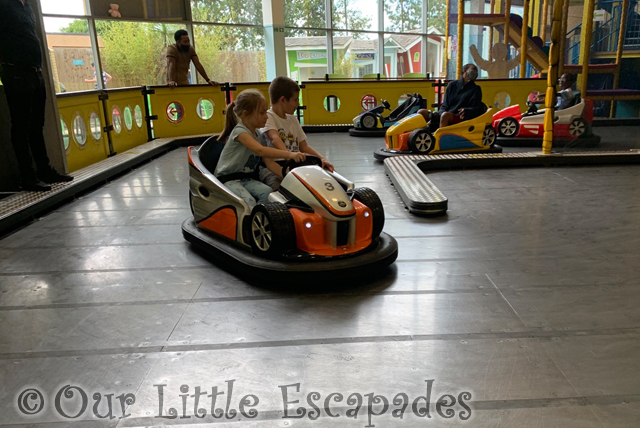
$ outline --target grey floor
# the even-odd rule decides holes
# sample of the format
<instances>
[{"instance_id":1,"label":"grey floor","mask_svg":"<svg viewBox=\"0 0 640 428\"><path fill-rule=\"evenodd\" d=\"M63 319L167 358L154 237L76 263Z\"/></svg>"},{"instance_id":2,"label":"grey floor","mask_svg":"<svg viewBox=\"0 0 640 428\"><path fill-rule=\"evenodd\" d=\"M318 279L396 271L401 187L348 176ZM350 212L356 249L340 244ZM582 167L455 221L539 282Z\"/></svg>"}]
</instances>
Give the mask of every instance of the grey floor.
<instances>
[{"instance_id":1,"label":"grey floor","mask_svg":"<svg viewBox=\"0 0 640 428\"><path fill-rule=\"evenodd\" d=\"M212 423L245 427L416 427L420 426L519 427L640 427L640 166L446 171L429 175L450 200L446 217L418 218L408 214L372 153L381 140L352 138L344 134L310 134L310 142L332 160L339 171L360 185L373 188L384 201L387 218L385 229L399 241L399 258L392 268L371 281L344 286L329 284L327 290L244 282L199 255L181 238L180 223L190 215L187 200L188 172L184 148L172 152L55 211L0 242L0 426L92 427L201 426ZM605 149L640 147L638 128L601 128ZM211 395L217 397L216 409L227 407L228 385L234 385L228 412L221 420L211 417ZM258 399L256 417L233 413L247 394L245 414ZM131 393L136 397L123 413L118 396ZM113 419L98 419L93 412L106 416L109 393L113 401ZM207 415L201 419L194 416L195 395ZM363 405L355 420L352 412L361 397ZM300 420L292 418L299 407L307 411ZM431 401L428 418L424 414L425 401ZM169 415L175 407L177 419L160 418ZM410 405L401 412L404 396Z\"/></svg>"}]
</instances>

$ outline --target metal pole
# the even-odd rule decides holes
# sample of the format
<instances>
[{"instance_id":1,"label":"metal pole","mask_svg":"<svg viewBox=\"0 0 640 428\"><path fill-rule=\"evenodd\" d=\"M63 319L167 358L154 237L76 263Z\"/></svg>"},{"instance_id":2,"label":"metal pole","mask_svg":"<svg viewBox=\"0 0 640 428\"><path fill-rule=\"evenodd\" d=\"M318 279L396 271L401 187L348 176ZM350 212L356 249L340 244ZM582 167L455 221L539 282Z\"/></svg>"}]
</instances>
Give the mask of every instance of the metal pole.
<instances>
[{"instance_id":1,"label":"metal pole","mask_svg":"<svg viewBox=\"0 0 640 428\"><path fill-rule=\"evenodd\" d=\"M445 78L448 77L448 69L450 37L449 30L450 32L450 4L451 0L446 0L446 11L445 34L444 57L444 70ZM378 0L381 1L383 0Z\"/></svg>"},{"instance_id":2,"label":"metal pole","mask_svg":"<svg viewBox=\"0 0 640 428\"><path fill-rule=\"evenodd\" d=\"M327 74L331 74L334 73L333 48L333 33L331 29L332 27L332 0L325 0L325 28L327 28L327 32L326 36L327 42Z\"/></svg>"},{"instance_id":3,"label":"metal pole","mask_svg":"<svg viewBox=\"0 0 640 428\"><path fill-rule=\"evenodd\" d=\"M458 37L457 46L457 68L456 73L458 80L462 75L463 48L464 28L464 0L458 0L458 24L457 39Z\"/></svg>"},{"instance_id":4,"label":"metal pole","mask_svg":"<svg viewBox=\"0 0 640 428\"><path fill-rule=\"evenodd\" d=\"M510 20L511 10L511 0L505 0L505 7L504 14L505 18L504 31L504 43L508 48L509 42L509 32L511 24L511 18Z\"/></svg>"},{"instance_id":5,"label":"metal pole","mask_svg":"<svg viewBox=\"0 0 640 428\"><path fill-rule=\"evenodd\" d=\"M556 84L558 77L558 66L561 56L560 41L567 36L561 32L562 24L563 1L555 0L553 7L553 12L551 28L551 43L549 55L549 63L547 83L547 89L545 97L545 108L543 141L542 154L551 154L553 136L553 130L555 113L556 95Z\"/></svg>"},{"instance_id":6,"label":"metal pole","mask_svg":"<svg viewBox=\"0 0 640 428\"><path fill-rule=\"evenodd\" d=\"M490 26L489 33L489 60L492 61L492 49L494 37L494 28ZM495 0L491 0L490 5L490 14L494 14L495 10Z\"/></svg>"},{"instance_id":7,"label":"metal pole","mask_svg":"<svg viewBox=\"0 0 640 428\"><path fill-rule=\"evenodd\" d=\"M629 7L629 0L623 0L621 14L620 23L619 36L616 54L616 69L614 73L613 89L617 89L619 82L619 77L620 71L624 45L626 28L627 14ZM616 112L616 101L612 100L610 111L610 116L613 118Z\"/></svg>"},{"instance_id":8,"label":"metal pole","mask_svg":"<svg viewBox=\"0 0 640 428\"><path fill-rule=\"evenodd\" d=\"M526 69L528 46L528 39L529 41L528 32L528 25L530 6L530 0L524 0L524 5L523 3L524 10L522 19L520 51L520 78L526 78Z\"/></svg>"},{"instance_id":9,"label":"metal pole","mask_svg":"<svg viewBox=\"0 0 640 428\"><path fill-rule=\"evenodd\" d=\"M543 3L542 18L542 22L541 37L544 43L546 43L547 39L547 30L548 20L549 4L549 0L544 0ZM561 0L555 0L558 1L563 1Z\"/></svg>"},{"instance_id":10,"label":"metal pole","mask_svg":"<svg viewBox=\"0 0 640 428\"><path fill-rule=\"evenodd\" d=\"M562 19L561 35L560 44L560 58L558 74L561 75L564 73L564 67L566 59L566 41L568 21L568 16L570 0L563 0ZM555 0L560 1L562 0Z\"/></svg>"},{"instance_id":11,"label":"metal pole","mask_svg":"<svg viewBox=\"0 0 640 428\"><path fill-rule=\"evenodd\" d=\"M586 97L588 79L590 56L590 51L592 38L594 10L595 0L585 0L584 7L582 29L581 40L580 59L582 67L582 72L580 84L581 97Z\"/></svg>"}]
</instances>

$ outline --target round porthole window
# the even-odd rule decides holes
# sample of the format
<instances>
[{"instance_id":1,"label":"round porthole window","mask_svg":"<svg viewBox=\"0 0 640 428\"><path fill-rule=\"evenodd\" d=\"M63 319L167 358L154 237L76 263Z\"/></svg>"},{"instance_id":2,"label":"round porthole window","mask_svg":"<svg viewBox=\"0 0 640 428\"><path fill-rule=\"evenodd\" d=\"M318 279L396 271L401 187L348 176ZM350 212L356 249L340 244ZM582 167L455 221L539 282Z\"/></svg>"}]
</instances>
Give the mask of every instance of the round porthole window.
<instances>
[{"instance_id":1,"label":"round porthole window","mask_svg":"<svg viewBox=\"0 0 640 428\"><path fill-rule=\"evenodd\" d=\"M80 115L76 115L73 122L73 135L76 142L79 146L83 147L86 143L86 127L84 121Z\"/></svg>"},{"instance_id":2,"label":"round porthole window","mask_svg":"<svg viewBox=\"0 0 640 428\"><path fill-rule=\"evenodd\" d=\"M494 99L494 103L493 105L497 110L503 109L509 106L511 101L510 95L506 92L499 92L495 95Z\"/></svg>"},{"instance_id":3,"label":"round porthole window","mask_svg":"<svg viewBox=\"0 0 640 428\"><path fill-rule=\"evenodd\" d=\"M128 131L131 131L133 127L133 117L132 113L131 108L130 106L126 106L123 113L124 117L124 122L125 126Z\"/></svg>"},{"instance_id":4,"label":"round porthole window","mask_svg":"<svg viewBox=\"0 0 640 428\"><path fill-rule=\"evenodd\" d=\"M122 130L122 118L121 113L118 107L116 106L115 106L112 111L112 121L113 127L115 132L119 134Z\"/></svg>"},{"instance_id":5,"label":"round porthole window","mask_svg":"<svg viewBox=\"0 0 640 428\"><path fill-rule=\"evenodd\" d=\"M101 128L101 122L99 116L94 112L92 112L90 118L90 127L91 133L93 137L96 141L100 140L102 131Z\"/></svg>"},{"instance_id":6,"label":"round porthole window","mask_svg":"<svg viewBox=\"0 0 640 428\"><path fill-rule=\"evenodd\" d=\"M61 118L61 128L63 141L65 150L68 150L69 148L70 139L69 130L65 122Z\"/></svg>"},{"instance_id":7,"label":"round porthole window","mask_svg":"<svg viewBox=\"0 0 640 428\"><path fill-rule=\"evenodd\" d=\"M177 123L181 122L184 117L184 109L182 105L178 102L172 102L167 105L166 111L166 116L169 121L173 123Z\"/></svg>"},{"instance_id":8,"label":"round porthole window","mask_svg":"<svg viewBox=\"0 0 640 428\"><path fill-rule=\"evenodd\" d=\"M212 101L208 99L200 99L197 105L197 112L199 117L204 120L208 120L212 118L214 111L214 105Z\"/></svg>"},{"instance_id":9,"label":"round porthole window","mask_svg":"<svg viewBox=\"0 0 640 428\"><path fill-rule=\"evenodd\" d=\"M337 96L333 95L330 95L325 98L323 103L325 110L326 110L331 113L334 112L338 111L340 107L340 100Z\"/></svg>"},{"instance_id":10,"label":"round porthole window","mask_svg":"<svg viewBox=\"0 0 640 428\"><path fill-rule=\"evenodd\" d=\"M134 109L134 116L136 125L138 128L142 128L143 124L143 117L140 105L136 105Z\"/></svg>"}]
</instances>

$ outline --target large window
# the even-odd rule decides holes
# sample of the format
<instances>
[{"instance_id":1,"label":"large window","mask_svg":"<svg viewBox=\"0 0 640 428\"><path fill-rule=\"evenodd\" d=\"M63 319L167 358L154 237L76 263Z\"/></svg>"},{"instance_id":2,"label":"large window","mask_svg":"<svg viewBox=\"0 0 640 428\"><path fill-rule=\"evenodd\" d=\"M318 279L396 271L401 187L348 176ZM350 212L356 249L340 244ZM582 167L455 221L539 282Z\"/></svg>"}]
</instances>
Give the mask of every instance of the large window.
<instances>
[{"instance_id":1,"label":"large window","mask_svg":"<svg viewBox=\"0 0 640 428\"><path fill-rule=\"evenodd\" d=\"M262 25L262 0L256 0L190 0L192 16L193 22L222 23L239 24Z\"/></svg>"},{"instance_id":2,"label":"large window","mask_svg":"<svg viewBox=\"0 0 640 428\"><path fill-rule=\"evenodd\" d=\"M304 81L323 78L329 72L327 66L327 43L326 32L322 31L315 31L310 37L303 34L285 38L285 44L287 60L287 68L289 77L297 81ZM346 41L346 38L342 39L334 37L334 46Z\"/></svg>"},{"instance_id":3,"label":"large window","mask_svg":"<svg viewBox=\"0 0 640 428\"><path fill-rule=\"evenodd\" d=\"M207 71L211 79L222 82L257 82L266 80L266 66L264 42L264 30L258 27L241 27L206 25L194 25L196 47L200 61Z\"/></svg>"},{"instance_id":4,"label":"large window","mask_svg":"<svg viewBox=\"0 0 640 428\"><path fill-rule=\"evenodd\" d=\"M133 2L120 2L120 18L112 18L109 0L41 0L50 54L54 60L54 76L58 91L90 90L99 87L113 88L166 83L166 47L174 42L173 33L180 28L188 30L201 62L211 78L218 81L243 82L266 80L265 30L263 26L262 0L137 0ZM446 0L285 0L284 5L286 63L289 76L300 81L323 77L327 74L336 74L354 78L380 73L390 77L401 77L408 72L439 75L444 66L444 40L446 13ZM192 65L189 76L190 83L199 83L197 72ZM422 24L424 6L429 23L425 29ZM95 28L96 39L92 38L90 28ZM100 54L100 62L93 57L96 52ZM330 16L325 12L330 8ZM481 3L485 0L472 0Z\"/></svg>"},{"instance_id":5,"label":"large window","mask_svg":"<svg viewBox=\"0 0 640 428\"><path fill-rule=\"evenodd\" d=\"M401 32L416 31L420 31L422 27L422 8L423 0L383 0L385 13L384 26L386 31Z\"/></svg>"},{"instance_id":6,"label":"large window","mask_svg":"<svg viewBox=\"0 0 640 428\"><path fill-rule=\"evenodd\" d=\"M49 17L45 21L47 52L51 60L55 89L57 93L90 90L96 89L94 70L92 66L94 59L92 51L92 45L89 35L86 30L88 26L87 20L82 19L74 20L70 19Z\"/></svg>"},{"instance_id":7,"label":"large window","mask_svg":"<svg viewBox=\"0 0 640 428\"><path fill-rule=\"evenodd\" d=\"M166 48L169 44L174 43L173 33L184 26L177 24L136 22L113 20L105 21L97 20L95 25L101 43L100 52L103 70L111 79L108 84L108 88L128 87L133 86L166 84Z\"/></svg>"}]
</instances>

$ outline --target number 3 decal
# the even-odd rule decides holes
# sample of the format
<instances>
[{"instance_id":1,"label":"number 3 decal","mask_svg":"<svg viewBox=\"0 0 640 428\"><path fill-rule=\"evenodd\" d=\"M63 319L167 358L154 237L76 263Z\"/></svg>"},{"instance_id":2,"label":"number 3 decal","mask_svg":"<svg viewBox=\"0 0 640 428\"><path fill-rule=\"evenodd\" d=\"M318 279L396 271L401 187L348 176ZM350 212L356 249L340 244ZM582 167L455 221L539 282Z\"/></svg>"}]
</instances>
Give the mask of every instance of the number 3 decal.
<instances>
[{"instance_id":1,"label":"number 3 decal","mask_svg":"<svg viewBox=\"0 0 640 428\"><path fill-rule=\"evenodd\" d=\"M334 186L330 183L325 183L325 186L328 191L332 191L334 190Z\"/></svg>"}]
</instances>

